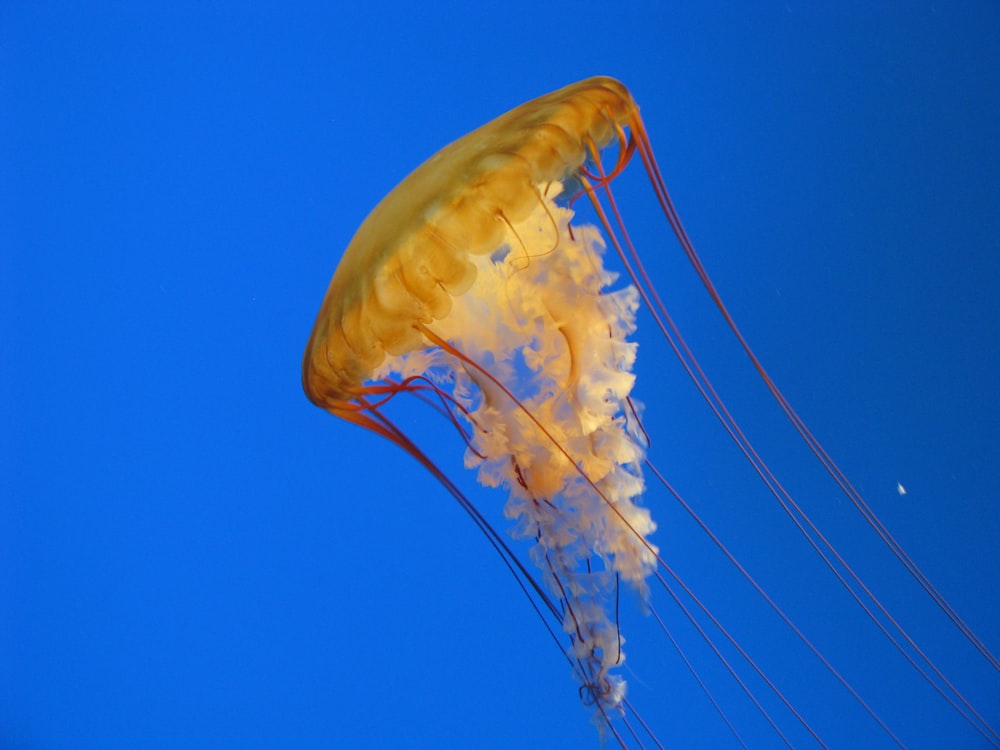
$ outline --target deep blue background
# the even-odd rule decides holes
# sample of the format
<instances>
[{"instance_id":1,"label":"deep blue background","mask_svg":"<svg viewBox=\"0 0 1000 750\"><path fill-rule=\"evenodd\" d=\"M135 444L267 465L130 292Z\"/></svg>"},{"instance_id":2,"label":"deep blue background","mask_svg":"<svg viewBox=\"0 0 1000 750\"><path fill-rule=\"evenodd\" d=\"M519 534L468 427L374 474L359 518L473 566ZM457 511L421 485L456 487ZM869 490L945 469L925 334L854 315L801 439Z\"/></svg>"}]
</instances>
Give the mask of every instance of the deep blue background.
<instances>
[{"instance_id":1,"label":"deep blue background","mask_svg":"<svg viewBox=\"0 0 1000 750\"><path fill-rule=\"evenodd\" d=\"M505 3L375 4L373 10L319 3L4 3L0 13L0 748L329 747L598 747L565 663L494 553L437 483L397 448L313 409L299 390L300 355L338 255L375 201L436 148L522 101L595 73L617 76L633 89L685 225L742 328L790 399L925 572L993 650L1000 649L997 482L1000 260L1000 11L995 3L743 3ZM643 321L639 386L656 461L912 748L979 747L984 743L879 641L793 536ZM877 546L791 436L689 275L637 172L620 187L637 238L683 327L761 450L987 718L1000 721L1000 682ZM730 574L661 491L649 492L660 545L834 746L875 747L886 741ZM631 694L666 745L724 747L731 739L664 639L630 599L622 605ZM676 630L754 746L776 745L681 623ZM461 471L461 445L450 438L433 453L494 518L503 495L479 491ZM424 442L443 431L423 411L399 417ZM654 606L678 623L662 592L653 591Z\"/></svg>"}]
</instances>

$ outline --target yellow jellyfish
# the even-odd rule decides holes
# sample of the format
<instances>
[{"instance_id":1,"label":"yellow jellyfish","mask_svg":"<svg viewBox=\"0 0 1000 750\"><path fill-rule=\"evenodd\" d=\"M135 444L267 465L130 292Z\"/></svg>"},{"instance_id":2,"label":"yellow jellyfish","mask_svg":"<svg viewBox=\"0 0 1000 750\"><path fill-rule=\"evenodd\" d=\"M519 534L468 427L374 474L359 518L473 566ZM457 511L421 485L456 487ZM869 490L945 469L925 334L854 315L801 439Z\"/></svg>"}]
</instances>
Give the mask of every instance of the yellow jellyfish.
<instances>
[{"instance_id":1,"label":"yellow jellyfish","mask_svg":"<svg viewBox=\"0 0 1000 750\"><path fill-rule=\"evenodd\" d=\"M626 644L615 613L621 585L647 597L651 581L698 601L662 558L651 537L657 526L641 501L646 475L673 491L646 456L647 438L632 398L636 313L643 304L730 436L805 537L885 633L985 737L1000 738L928 660L788 494L736 424L676 328L629 237L610 186L637 153L661 208L703 284L779 405L845 494L963 633L994 664L995 659L912 564L784 399L734 324L695 253L669 198L636 103L627 89L615 79L600 77L578 82L520 106L440 150L390 192L361 224L334 274L305 351L302 384L311 401L335 415L384 436L412 454L453 493L558 624L567 657L580 683L581 695L623 748L630 742L615 726L621 720L638 745L642 744L629 716L659 745L652 730L629 703L621 670ZM385 413L386 404L401 394L414 394L438 409L466 442L465 462L482 484L508 492L504 511L515 537L528 541L531 565L522 563L463 493ZM892 740L903 743L756 583L708 528L712 541ZM729 640L814 740L823 741L709 612L717 637ZM622 284L605 265L605 253L617 255L626 276ZM578 221L578 201L593 211L594 225ZM764 713L776 733L790 745L777 723Z\"/></svg>"},{"instance_id":2,"label":"yellow jellyfish","mask_svg":"<svg viewBox=\"0 0 1000 750\"><path fill-rule=\"evenodd\" d=\"M303 383L310 400L333 413L376 430L411 451L417 450L378 412L382 400L400 391L433 388L471 424L467 464L477 468L480 483L510 490L504 514L517 521L516 535L537 540L531 554L560 610L574 661L590 699L606 710L620 707L624 684L611 669L622 661L622 639L609 613L619 580L641 589L656 563L649 512L636 503L643 490L641 433L629 403L636 344L629 342L639 298L634 286L606 293L615 276L603 268L604 241L597 228L571 226L573 210L556 202L584 179L585 162L612 140L626 140L624 128L640 128L637 108L626 88L613 79L599 78L575 84L516 109L448 146L417 169L371 212L348 247L328 291L305 354Z\"/></svg>"}]
</instances>

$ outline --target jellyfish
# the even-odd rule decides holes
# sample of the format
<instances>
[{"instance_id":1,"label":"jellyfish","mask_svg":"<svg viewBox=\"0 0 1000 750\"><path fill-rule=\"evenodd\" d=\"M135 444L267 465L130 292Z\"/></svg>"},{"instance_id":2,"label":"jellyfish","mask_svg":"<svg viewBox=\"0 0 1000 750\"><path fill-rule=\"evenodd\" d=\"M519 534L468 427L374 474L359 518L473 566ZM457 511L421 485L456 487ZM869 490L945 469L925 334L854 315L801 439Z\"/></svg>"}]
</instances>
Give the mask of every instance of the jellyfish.
<instances>
[{"instance_id":1,"label":"jellyfish","mask_svg":"<svg viewBox=\"0 0 1000 750\"><path fill-rule=\"evenodd\" d=\"M774 399L826 471L896 556L986 660L997 661L902 550L788 403L740 332L694 250L670 198L636 102L621 82L598 76L525 103L443 148L410 174L370 212L347 247L322 302L303 360L303 387L310 401L332 414L383 436L413 456L456 498L514 573L572 667L583 702L593 707L598 724L622 747L644 746L642 734L660 746L654 729L629 700L623 668L627 647L617 612L622 591L631 591L671 637L652 601L652 588L661 589L684 610L701 608L701 621L687 615L780 738L791 746L787 733L736 671L715 641L727 641L814 741L824 741L671 567L655 541L656 522L643 500L647 482L662 486L686 509L761 598L869 713L874 724L901 747L899 738L767 593L650 460L641 404L634 398L637 313L643 306L710 409L805 539L886 636L985 739L1000 747L1000 736L913 641L778 480L736 422L682 336L628 232L611 184L636 158L642 164L657 203L705 289ZM506 493L507 536L499 532L450 477L389 417L390 404L403 394L423 400L464 445L464 463L480 484Z\"/></svg>"}]
</instances>

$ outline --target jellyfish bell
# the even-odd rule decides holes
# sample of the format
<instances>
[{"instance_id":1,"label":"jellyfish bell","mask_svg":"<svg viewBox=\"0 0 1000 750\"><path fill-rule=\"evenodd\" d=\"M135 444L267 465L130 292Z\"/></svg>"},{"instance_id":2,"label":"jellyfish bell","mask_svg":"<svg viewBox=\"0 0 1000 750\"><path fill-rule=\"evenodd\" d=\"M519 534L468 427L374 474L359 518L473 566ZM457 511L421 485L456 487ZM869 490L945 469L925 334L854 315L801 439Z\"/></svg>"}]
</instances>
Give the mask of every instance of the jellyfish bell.
<instances>
[{"instance_id":1,"label":"jellyfish bell","mask_svg":"<svg viewBox=\"0 0 1000 750\"><path fill-rule=\"evenodd\" d=\"M477 276L472 258L492 253L503 244L505 232L535 210L549 185L571 176L585 162L587 142L602 148L638 111L628 91L614 79L599 78L572 85L517 108L447 146L415 170L371 211L346 249L327 292L304 356L303 385L311 401L327 409L349 401L387 354L401 354L427 345L418 325L445 318L452 306L452 299L468 291Z\"/></svg>"},{"instance_id":2,"label":"jellyfish bell","mask_svg":"<svg viewBox=\"0 0 1000 750\"><path fill-rule=\"evenodd\" d=\"M635 591L673 642L651 600L650 587L662 588L679 607L780 738L790 744L783 729L715 643L726 641L809 737L823 745L818 733L666 562L653 538L657 524L642 499L647 480L664 486L777 616L869 714L874 725L899 744L898 737L768 595L647 457L648 439L633 398L636 313L643 306L711 410L800 533L896 648L985 737L1000 747L1000 737L911 640L780 483L738 426L677 329L630 238L611 184L636 156L642 163L656 199L697 276L778 405L843 492L949 618L991 664L997 662L902 551L785 400L732 320L686 235L667 192L635 101L621 82L593 77L523 104L442 149L414 171L375 207L348 245L327 291L303 360L303 389L315 405L391 440L423 464L459 502L512 569L557 640L580 684L581 696L621 747L643 745L640 734L660 742L628 698L623 671L627 637L619 626L618 601L622 588ZM389 403L404 393L418 397L438 411L465 441L465 463L485 486L504 488L511 535L529 548L526 562L424 451L386 415ZM617 256L622 278L605 265L606 256ZM580 220L580 205L591 210L593 224Z\"/></svg>"}]
</instances>

